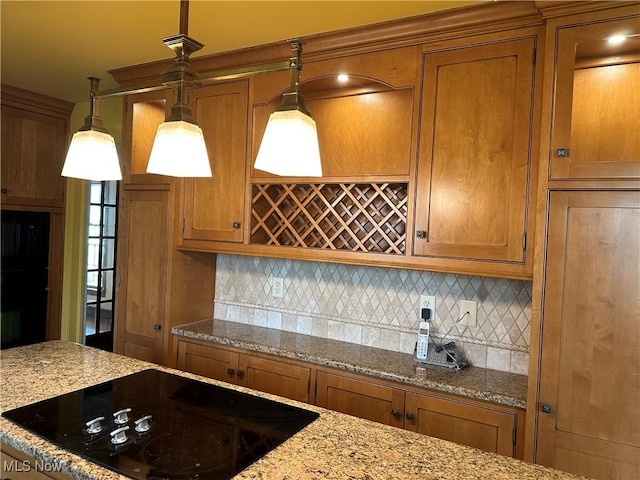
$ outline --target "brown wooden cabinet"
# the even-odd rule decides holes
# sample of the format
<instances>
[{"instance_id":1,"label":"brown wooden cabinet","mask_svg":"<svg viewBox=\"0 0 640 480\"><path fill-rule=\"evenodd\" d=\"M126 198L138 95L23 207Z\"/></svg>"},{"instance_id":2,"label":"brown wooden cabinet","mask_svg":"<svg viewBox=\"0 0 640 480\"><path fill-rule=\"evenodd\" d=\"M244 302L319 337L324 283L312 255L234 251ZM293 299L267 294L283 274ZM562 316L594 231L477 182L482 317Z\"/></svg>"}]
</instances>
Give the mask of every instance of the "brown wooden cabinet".
<instances>
[{"instance_id":1,"label":"brown wooden cabinet","mask_svg":"<svg viewBox=\"0 0 640 480\"><path fill-rule=\"evenodd\" d=\"M13 205L63 208L64 204L66 180L61 174L67 147L67 138L69 127L69 119L73 108L73 104L2 84L2 119L1 124L2 134L2 171L1 180L3 205Z\"/></svg>"},{"instance_id":2,"label":"brown wooden cabinet","mask_svg":"<svg viewBox=\"0 0 640 480\"><path fill-rule=\"evenodd\" d=\"M512 457L522 458L522 438L517 445L517 431L524 428L524 411L515 408L493 405L438 393L422 393L393 385L388 382L381 382L350 374L336 373L321 370L317 372L316 403L319 406L439 438Z\"/></svg>"},{"instance_id":3,"label":"brown wooden cabinet","mask_svg":"<svg viewBox=\"0 0 640 480\"><path fill-rule=\"evenodd\" d=\"M528 212L535 190L530 183L531 174L536 171L532 154L533 139L535 135L533 119L536 37L531 36L425 52L423 58L422 109L420 120L420 137L415 218L414 255L434 260L445 259L450 263L457 261L485 262L470 268L526 272L531 270L531 248L527 249L526 236L532 226Z\"/></svg>"},{"instance_id":4,"label":"brown wooden cabinet","mask_svg":"<svg viewBox=\"0 0 640 480\"><path fill-rule=\"evenodd\" d=\"M177 345L177 368L193 373L239 385L265 392L308 403L312 401L310 388L312 369L308 366L279 359L250 354L244 351L178 340Z\"/></svg>"},{"instance_id":5,"label":"brown wooden cabinet","mask_svg":"<svg viewBox=\"0 0 640 480\"><path fill-rule=\"evenodd\" d=\"M639 3L616 2L603 9L605 3L597 2L581 5L568 3L542 8L547 20L542 137L550 140L542 146L538 217L540 226L533 293L526 459L587 477L605 480L619 480L640 477L640 335L638 308L640 301L640 150L636 132L640 127L638 76L640 18ZM632 35L613 50L607 39L616 34Z\"/></svg>"},{"instance_id":6,"label":"brown wooden cabinet","mask_svg":"<svg viewBox=\"0 0 640 480\"><path fill-rule=\"evenodd\" d=\"M180 244L184 246L202 246L204 249L209 241L239 242L243 240L243 225L245 190L245 173L247 142L248 100L249 82L245 80L212 85L193 91L190 100L194 115L203 130L212 171L212 178L188 178L184 180L184 192L182 200L182 230Z\"/></svg>"},{"instance_id":7,"label":"brown wooden cabinet","mask_svg":"<svg viewBox=\"0 0 640 480\"><path fill-rule=\"evenodd\" d=\"M640 191L557 191L551 193L546 273L544 278L545 292L542 316L544 328L540 340L540 376L538 396L538 419L536 443L536 461L545 465L589 477L620 480L640 477L640 351L640 330L638 308L640 301Z\"/></svg>"},{"instance_id":8,"label":"brown wooden cabinet","mask_svg":"<svg viewBox=\"0 0 640 480\"><path fill-rule=\"evenodd\" d=\"M378 384L355 378L331 373L320 370L317 375L316 392L316 404L322 407L382 423L402 428L403 424L404 402L405 392L401 389L385 385Z\"/></svg>"},{"instance_id":9,"label":"brown wooden cabinet","mask_svg":"<svg viewBox=\"0 0 640 480\"><path fill-rule=\"evenodd\" d=\"M131 190L123 189L120 196L119 211L117 266L117 286L115 351L128 356L156 363L163 364L163 337L164 333L169 249L169 238L167 234L169 222L169 190Z\"/></svg>"},{"instance_id":10,"label":"brown wooden cabinet","mask_svg":"<svg viewBox=\"0 0 640 480\"><path fill-rule=\"evenodd\" d=\"M640 34L640 17L636 6L635 15L622 15L615 19L603 19L585 24L557 27L556 66L554 81L555 94L553 113L554 122L551 139L549 167L549 178L554 179L640 179L640 86L640 45L637 39ZM608 39L614 35L624 35L629 36L618 45L612 45Z\"/></svg>"},{"instance_id":11,"label":"brown wooden cabinet","mask_svg":"<svg viewBox=\"0 0 640 480\"><path fill-rule=\"evenodd\" d=\"M405 428L420 433L511 457L522 458L522 454L517 449L518 420L522 422L523 415L514 411L470 404L469 402L431 395L426 395L407 392L405 403Z\"/></svg>"},{"instance_id":12,"label":"brown wooden cabinet","mask_svg":"<svg viewBox=\"0 0 640 480\"><path fill-rule=\"evenodd\" d=\"M177 215L182 182L165 176L145 173L158 125L163 122L173 102L173 93L170 89L151 92L131 95L124 98L123 129L123 184L120 190L118 232L115 331L114 348L117 353L164 365L172 366L176 363L170 331L173 326L197 319L208 318L212 316L215 278L215 256L205 253L176 251L175 236L171 234Z\"/></svg>"},{"instance_id":13,"label":"brown wooden cabinet","mask_svg":"<svg viewBox=\"0 0 640 480\"><path fill-rule=\"evenodd\" d=\"M525 414L522 409L442 393L358 374L319 367L314 364L183 337L175 337L177 361L177 368L185 371L285 397L381 423L398 427L516 458L523 458Z\"/></svg>"}]
</instances>

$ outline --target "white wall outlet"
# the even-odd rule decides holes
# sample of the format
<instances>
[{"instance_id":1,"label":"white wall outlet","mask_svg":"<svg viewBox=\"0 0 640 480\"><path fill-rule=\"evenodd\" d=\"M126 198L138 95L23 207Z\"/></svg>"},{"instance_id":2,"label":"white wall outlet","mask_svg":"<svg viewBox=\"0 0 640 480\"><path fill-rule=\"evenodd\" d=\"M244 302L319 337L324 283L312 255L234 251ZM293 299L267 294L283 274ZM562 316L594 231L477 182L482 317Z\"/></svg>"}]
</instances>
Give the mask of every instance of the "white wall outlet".
<instances>
[{"instance_id":1,"label":"white wall outlet","mask_svg":"<svg viewBox=\"0 0 640 480\"><path fill-rule=\"evenodd\" d=\"M462 326L477 327L477 302L473 301L464 300L460 300L460 315L461 319L459 324Z\"/></svg>"},{"instance_id":2,"label":"white wall outlet","mask_svg":"<svg viewBox=\"0 0 640 480\"><path fill-rule=\"evenodd\" d=\"M422 310L422 309L426 308L431 310L431 318L427 321L434 322L436 315L436 301L434 296L425 295L421 295L420 298L419 310L418 314L420 319Z\"/></svg>"},{"instance_id":3,"label":"white wall outlet","mask_svg":"<svg viewBox=\"0 0 640 480\"><path fill-rule=\"evenodd\" d=\"M272 284L272 297L277 298L283 298L284 290L283 278L281 277L273 277Z\"/></svg>"}]
</instances>

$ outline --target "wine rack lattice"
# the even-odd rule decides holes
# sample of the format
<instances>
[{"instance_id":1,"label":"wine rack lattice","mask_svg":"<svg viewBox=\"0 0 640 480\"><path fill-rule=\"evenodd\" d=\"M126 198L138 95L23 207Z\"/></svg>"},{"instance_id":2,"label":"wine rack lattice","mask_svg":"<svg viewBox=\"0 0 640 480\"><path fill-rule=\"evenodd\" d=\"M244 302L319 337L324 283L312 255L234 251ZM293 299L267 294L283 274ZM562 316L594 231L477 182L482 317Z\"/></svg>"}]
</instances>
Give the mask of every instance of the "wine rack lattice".
<instances>
[{"instance_id":1,"label":"wine rack lattice","mask_svg":"<svg viewBox=\"0 0 640 480\"><path fill-rule=\"evenodd\" d=\"M406 243L407 183L340 183L336 184L253 184L252 189L252 210L251 243L255 244L381 253L404 254Z\"/></svg>"}]
</instances>

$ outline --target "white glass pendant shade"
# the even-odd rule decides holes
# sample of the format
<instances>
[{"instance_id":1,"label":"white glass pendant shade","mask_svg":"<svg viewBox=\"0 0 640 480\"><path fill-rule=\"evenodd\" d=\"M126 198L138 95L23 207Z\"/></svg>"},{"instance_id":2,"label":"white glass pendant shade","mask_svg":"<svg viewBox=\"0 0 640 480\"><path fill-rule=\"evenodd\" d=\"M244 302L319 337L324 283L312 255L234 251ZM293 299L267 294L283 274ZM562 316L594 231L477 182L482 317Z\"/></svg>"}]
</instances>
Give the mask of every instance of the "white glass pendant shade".
<instances>
[{"instance_id":1,"label":"white glass pendant shade","mask_svg":"<svg viewBox=\"0 0 640 480\"><path fill-rule=\"evenodd\" d=\"M211 177L212 175L203 134L200 126L180 120L165 122L159 125L150 156L146 172L150 173L179 177Z\"/></svg>"},{"instance_id":2,"label":"white glass pendant shade","mask_svg":"<svg viewBox=\"0 0 640 480\"><path fill-rule=\"evenodd\" d=\"M67 177L98 181L122 180L122 176L114 139L110 134L93 130L85 130L74 133L65 161L61 175Z\"/></svg>"},{"instance_id":3,"label":"white glass pendant shade","mask_svg":"<svg viewBox=\"0 0 640 480\"><path fill-rule=\"evenodd\" d=\"M322 172L317 134L315 121L309 116L298 110L287 110L285 111L275 111L270 115L254 166L257 169L281 176L306 177L322 177Z\"/></svg>"}]
</instances>

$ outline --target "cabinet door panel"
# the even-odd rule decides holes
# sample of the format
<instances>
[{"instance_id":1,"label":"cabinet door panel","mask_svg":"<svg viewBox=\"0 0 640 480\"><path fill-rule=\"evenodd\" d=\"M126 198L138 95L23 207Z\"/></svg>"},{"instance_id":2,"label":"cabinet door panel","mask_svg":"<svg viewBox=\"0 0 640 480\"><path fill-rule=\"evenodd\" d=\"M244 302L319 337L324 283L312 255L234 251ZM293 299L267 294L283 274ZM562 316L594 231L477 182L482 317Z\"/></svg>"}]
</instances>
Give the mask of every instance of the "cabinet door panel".
<instances>
[{"instance_id":1,"label":"cabinet door panel","mask_svg":"<svg viewBox=\"0 0 640 480\"><path fill-rule=\"evenodd\" d=\"M203 130L212 171L212 178L195 178L185 179L183 240L226 241L241 242L243 237L241 225L243 214L248 105L248 83L243 81L205 87L194 92L191 101L196 119Z\"/></svg>"},{"instance_id":2,"label":"cabinet door panel","mask_svg":"<svg viewBox=\"0 0 640 480\"><path fill-rule=\"evenodd\" d=\"M523 236L526 230L527 208L529 193L528 179L531 166L531 115L533 103L533 67L534 39L523 39L500 43L425 54L416 212L416 230L425 232L424 236L415 239L413 252L417 255L523 263L524 259Z\"/></svg>"},{"instance_id":3,"label":"cabinet door panel","mask_svg":"<svg viewBox=\"0 0 640 480\"><path fill-rule=\"evenodd\" d=\"M550 413L538 413L537 449L536 462L590 477L614 479L640 478L640 333L638 313L640 298L640 192L574 192L551 192L543 316L539 402L551 406ZM599 463L596 458L610 467L592 470L590 465Z\"/></svg>"},{"instance_id":4,"label":"cabinet door panel","mask_svg":"<svg viewBox=\"0 0 640 480\"><path fill-rule=\"evenodd\" d=\"M229 351L180 341L178 347L178 359L177 368L196 374L236 384L235 377L239 362L239 354ZM228 372L233 371L233 374Z\"/></svg>"},{"instance_id":5,"label":"cabinet door panel","mask_svg":"<svg viewBox=\"0 0 640 480\"><path fill-rule=\"evenodd\" d=\"M414 414L414 419L405 421L405 428L420 433L488 451L512 457L515 453L515 448L513 432L517 425L515 415L490 409L443 399L411 393L407 393L406 404L406 411Z\"/></svg>"},{"instance_id":6,"label":"cabinet door panel","mask_svg":"<svg viewBox=\"0 0 640 480\"><path fill-rule=\"evenodd\" d=\"M323 372L318 372L316 388L316 405L381 423L402 427L403 423L404 390L394 388ZM394 410L398 413L393 414Z\"/></svg>"},{"instance_id":7,"label":"cabinet door panel","mask_svg":"<svg viewBox=\"0 0 640 480\"><path fill-rule=\"evenodd\" d=\"M1 125L2 131L2 183L3 195L2 202L6 204L36 205L54 207L63 207L66 182L61 173L65 155L67 127L67 119L9 107L3 104Z\"/></svg>"},{"instance_id":8,"label":"cabinet door panel","mask_svg":"<svg viewBox=\"0 0 640 480\"><path fill-rule=\"evenodd\" d=\"M245 383L239 382L247 387L304 402L309 402L309 392L310 370L311 369L276 361L246 355L241 358L239 369L244 371Z\"/></svg>"},{"instance_id":9,"label":"cabinet door panel","mask_svg":"<svg viewBox=\"0 0 640 480\"><path fill-rule=\"evenodd\" d=\"M550 155L550 178L557 179L573 178L586 179L601 178L605 179L640 178L640 113L640 42L636 39L640 33L640 16L630 18L558 29L557 36L557 52L555 80L554 115ZM613 50L607 38L623 32L628 38ZM558 149L565 149L567 153L560 155Z\"/></svg>"},{"instance_id":10,"label":"cabinet door panel","mask_svg":"<svg viewBox=\"0 0 640 480\"><path fill-rule=\"evenodd\" d=\"M119 221L118 265L117 270L120 281L117 287L116 352L129 356L161 364L163 360L163 331L165 319L166 273L167 269L168 243L167 233L168 225L169 191L159 190L129 191L123 188L120 201L121 207Z\"/></svg>"}]
</instances>

